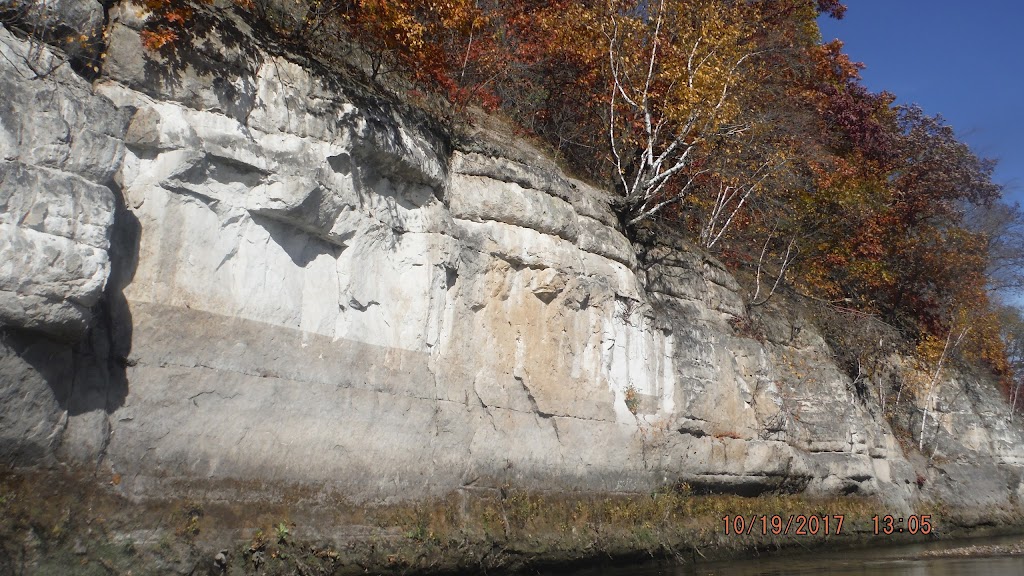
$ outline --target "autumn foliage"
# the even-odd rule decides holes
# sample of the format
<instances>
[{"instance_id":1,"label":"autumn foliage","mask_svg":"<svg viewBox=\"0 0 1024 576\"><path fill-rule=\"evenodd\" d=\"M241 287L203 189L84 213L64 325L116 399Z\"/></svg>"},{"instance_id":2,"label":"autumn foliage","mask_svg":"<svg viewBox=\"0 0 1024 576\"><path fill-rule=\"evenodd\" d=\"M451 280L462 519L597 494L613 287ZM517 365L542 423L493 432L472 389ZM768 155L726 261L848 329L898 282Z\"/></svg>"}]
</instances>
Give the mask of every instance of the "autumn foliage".
<instances>
[{"instance_id":1,"label":"autumn foliage","mask_svg":"<svg viewBox=\"0 0 1024 576\"><path fill-rule=\"evenodd\" d=\"M860 65L851 61L838 41L822 44L815 19L823 14L841 19L846 7L834 0L302 0L306 12L290 33L317 54L333 44L360 44L372 78L399 76L419 90L430 90L446 98L457 109L472 105L503 112L527 133L547 142L573 171L619 192L617 208L626 229L652 221L686 230L697 243L754 276L753 304L765 301L778 286L878 318L920 343L946 342L950 333L968 329L962 350L1008 379L1011 374L998 317L989 302L991 237L969 226L964 215L974 206L991 206L1002 192L991 180L993 164L975 156L943 121L912 106L897 106L893 94L869 92L859 81ZM173 0L145 0L159 17L143 37L147 48L156 50L172 43L189 10ZM239 0L238 5L251 13L261 12L258 0Z\"/></svg>"}]
</instances>

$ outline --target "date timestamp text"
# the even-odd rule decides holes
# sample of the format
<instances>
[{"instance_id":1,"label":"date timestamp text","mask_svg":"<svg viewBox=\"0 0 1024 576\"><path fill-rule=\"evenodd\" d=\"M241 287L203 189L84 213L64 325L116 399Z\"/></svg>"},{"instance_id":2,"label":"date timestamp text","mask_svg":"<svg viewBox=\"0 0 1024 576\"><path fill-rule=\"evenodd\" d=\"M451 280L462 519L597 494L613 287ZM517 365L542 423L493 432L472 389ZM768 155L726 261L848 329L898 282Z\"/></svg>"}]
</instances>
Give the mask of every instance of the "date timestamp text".
<instances>
[{"instance_id":1,"label":"date timestamp text","mask_svg":"<svg viewBox=\"0 0 1024 576\"><path fill-rule=\"evenodd\" d=\"M726 535L793 535L800 536L839 535L843 529L844 515L801 515L754 515L747 517L740 515L727 515L722 518Z\"/></svg>"},{"instance_id":2,"label":"date timestamp text","mask_svg":"<svg viewBox=\"0 0 1024 576\"><path fill-rule=\"evenodd\" d=\"M887 535L908 533L913 535L920 534L927 535L931 533L933 528L931 515L926 514L922 515L910 515L905 517L889 515L880 516L878 515L872 516L872 526L874 535L882 534Z\"/></svg>"}]
</instances>

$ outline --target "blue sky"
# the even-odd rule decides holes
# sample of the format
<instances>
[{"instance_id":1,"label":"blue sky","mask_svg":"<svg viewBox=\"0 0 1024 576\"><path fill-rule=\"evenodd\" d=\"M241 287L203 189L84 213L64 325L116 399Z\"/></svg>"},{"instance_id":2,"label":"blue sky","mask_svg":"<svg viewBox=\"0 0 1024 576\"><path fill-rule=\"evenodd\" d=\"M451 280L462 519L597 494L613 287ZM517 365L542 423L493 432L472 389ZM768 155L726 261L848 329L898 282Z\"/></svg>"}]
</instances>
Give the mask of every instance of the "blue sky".
<instances>
[{"instance_id":1,"label":"blue sky","mask_svg":"<svg viewBox=\"0 0 1024 576\"><path fill-rule=\"evenodd\" d=\"M887 90L897 95L899 103L917 103L930 115L941 114L977 155L999 160L994 180L1006 187L1006 199L1024 204L1024 27L1024 0L986 0L982 2L966 2L962 0L847 0L848 9L843 20L819 19L823 40L838 38L845 42L845 52L867 66L862 72L863 83L873 91Z\"/></svg>"}]
</instances>

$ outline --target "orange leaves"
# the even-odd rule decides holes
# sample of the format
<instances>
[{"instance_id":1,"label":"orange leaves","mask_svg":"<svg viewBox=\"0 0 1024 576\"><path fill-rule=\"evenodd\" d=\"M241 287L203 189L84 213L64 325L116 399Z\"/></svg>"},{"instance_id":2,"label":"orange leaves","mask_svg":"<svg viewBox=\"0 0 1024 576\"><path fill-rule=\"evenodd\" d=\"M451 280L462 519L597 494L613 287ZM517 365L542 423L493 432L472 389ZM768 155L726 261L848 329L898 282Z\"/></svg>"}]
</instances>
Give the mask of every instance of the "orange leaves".
<instances>
[{"instance_id":1,"label":"orange leaves","mask_svg":"<svg viewBox=\"0 0 1024 576\"><path fill-rule=\"evenodd\" d=\"M838 86L845 86L848 82L860 80L860 72L864 67L863 63L852 61L848 55L842 52L844 44L839 40L835 40L823 44L810 51L812 62L816 69L816 77Z\"/></svg>"},{"instance_id":2,"label":"orange leaves","mask_svg":"<svg viewBox=\"0 0 1024 576\"><path fill-rule=\"evenodd\" d=\"M165 46L177 40L178 36L174 31L166 27L160 27L153 30L148 29L140 31L140 37L144 48L151 51L157 51L161 49Z\"/></svg>"},{"instance_id":3,"label":"orange leaves","mask_svg":"<svg viewBox=\"0 0 1024 576\"><path fill-rule=\"evenodd\" d=\"M148 20L146 27L139 33L144 49L151 51L159 51L169 46L173 46L194 17L194 11L190 6L179 0L143 0L143 4L152 14Z\"/></svg>"},{"instance_id":4,"label":"orange leaves","mask_svg":"<svg viewBox=\"0 0 1024 576\"><path fill-rule=\"evenodd\" d=\"M363 0L346 14L347 24L368 50L382 52L395 61L390 64L404 67L420 79L450 77L454 63L463 50L471 50L472 36L486 21L485 14L470 0Z\"/></svg>"},{"instance_id":5,"label":"orange leaves","mask_svg":"<svg viewBox=\"0 0 1024 576\"><path fill-rule=\"evenodd\" d=\"M167 11L164 15L164 19L172 25L183 26L192 16L192 10L187 8L178 8L176 9Z\"/></svg>"}]
</instances>

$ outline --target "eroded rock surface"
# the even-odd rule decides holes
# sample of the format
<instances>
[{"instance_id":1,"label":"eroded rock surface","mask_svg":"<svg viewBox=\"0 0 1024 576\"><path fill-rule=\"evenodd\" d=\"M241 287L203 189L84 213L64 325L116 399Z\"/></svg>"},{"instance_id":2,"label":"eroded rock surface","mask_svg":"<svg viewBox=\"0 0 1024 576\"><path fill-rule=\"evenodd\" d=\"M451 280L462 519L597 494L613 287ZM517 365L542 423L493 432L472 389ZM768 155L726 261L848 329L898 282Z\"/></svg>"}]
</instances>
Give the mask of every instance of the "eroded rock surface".
<instances>
[{"instance_id":1,"label":"eroded rock surface","mask_svg":"<svg viewBox=\"0 0 1024 576\"><path fill-rule=\"evenodd\" d=\"M452 147L443 133L377 97L358 92L295 57L252 41L244 24L222 15L208 43L174 64L148 59L137 36L143 17L126 4L112 7L105 75L91 86L67 70L43 80L0 60L0 83L14 104L0 104L0 183L0 318L6 326L47 336L11 335L0 353L4 373L0 414L11 443L94 463L119 477L118 489L142 498L188 485L229 486L232 481L316 485L364 501L424 498L471 486L502 486L601 492L644 491L684 480L696 489L754 494L772 490L874 494L905 510L920 498L921 473L948 499L979 470L993 479L972 505L1013 507L1019 491L1023 436L994 391L954 380L946 385L938 416L947 469L912 464L881 415L835 364L821 335L794 315L769 313L760 339L734 329L748 315L741 288L720 263L679 241L636 249L621 232L602 192L564 176L550 161L487 144ZM87 342L50 354L51 364L39 364L51 335ZM17 57L27 44L3 31L0 50ZM112 276L108 249L121 264Z\"/></svg>"},{"instance_id":2,"label":"eroded rock surface","mask_svg":"<svg viewBox=\"0 0 1024 576\"><path fill-rule=\"evenodd\" d=\"M0 91L4 96L0 106L0 320L6 325L34 329L73 340L82 336L91 318L90 309L98 302L110 272L108 250L116 198L109 186L124 154L124 114L104 98L94 95L89 84L48 51L34 48L2 28L0 38Z\"/></svg>"}]
</instances>

